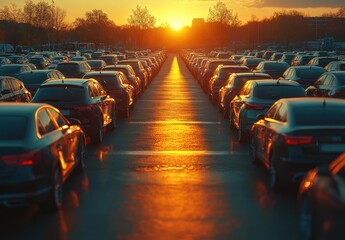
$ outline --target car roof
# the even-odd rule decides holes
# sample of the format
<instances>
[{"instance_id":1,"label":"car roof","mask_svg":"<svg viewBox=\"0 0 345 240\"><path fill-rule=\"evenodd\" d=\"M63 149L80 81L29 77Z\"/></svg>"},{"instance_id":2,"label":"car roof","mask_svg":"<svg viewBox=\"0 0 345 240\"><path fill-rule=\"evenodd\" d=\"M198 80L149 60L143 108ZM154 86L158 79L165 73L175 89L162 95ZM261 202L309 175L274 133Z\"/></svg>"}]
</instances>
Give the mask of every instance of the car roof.
<instances>
[{"instance_id":1,"label":"car roof","mask_svg":"<svg viewBox=\"0 0 345 240\"><path fill-rule=\"evenodd\" d=\"M99 75L109 76L118 75L118 71L91 71L93 72L89 72L84 75L85 76L96 76L94 75L101 76Z\"/></svg>"},{"instance_id":2,"label":"car roof","mask_svg":"<svg viewBox=\"0 0 345 240\"><path fill-rule=\"evenodd\" d=\"M43 106L50 106L49 104L43 103L16 103L4 102L0 104L0 115L6 114L21 115L25 115L25 116L29 114L30 115L38 109Z\"/></svg>"},{"instance_id":3,"label":"car roof","mask_svg":"<svg viewBox=\"0 0 345 240\"><path fill-rule=\"evenodd\" d=\"M58 79L50 80L46 82L42 83L41 87L42 86L57 85L69 85L78 86L82 86L89 81L95 81L97 80L90 79L72 78L67 78L65 79Z\"/></svg>"},{"instance_id":4,"label":"car roof","mask_svg":"<svg viewBox=\"0 0 345 240\"><path fill-rule=\"evenodd\" d=\"M249 80L252 82L257 86L261 86L278 85L293 86L297 86L301 87L301 85L295 81L287 80L269 79L260 80L262 79L258 80Z\"/></svg>"},{"instance_id":5,"label":"car roof","mask_svg":"<svg viewBox=\"0 0 345 240\"><path fill-rule=\"evenodd\" d=\"M330 98L318 97L304 97L300 98L284 98L277 101L287 102L289 105L293 107L298 106L305 106L309 107L318 106L323 106L323 104L326 108L327 106L340 107L344 107L345 105L345 99Z\"/></svg>"},{"instance_id":6,"label":"car roof","mask_svg":"<svg viewBox=\"0 0 345 240\"><path fill-rule=\"evenodd\" d=\"M58 71L54 69L46 69L44 70L33 70L21 73L21 75L26 74L24 75L35 74L42 74L46 73L46 74L51 72Z\"/></svg>"},{"instance_id":7,"label":"car roof","mask_svg":"<svg viewBox=\"0 0 345 240\"><path fill-rule=\"evenodd\" d=\"M258 73L249 72L245 73L235 73L233 74L237 76L235 77L246 77L259 76L271 78L272 77L268 74L264 73Z\"/></svg>"},{"instance_id":8,"label":"car roof","mask_svg":"<svg viewBox=\"0 0 345 240\"><path fill-rule=\"evenodd\" d=\"M312 70L319 69L324 69L323 67L310 65L304 65L302 66L292 66L289 68L299 69L308 70L308 69Z\"/></svg>"}]
</instances>

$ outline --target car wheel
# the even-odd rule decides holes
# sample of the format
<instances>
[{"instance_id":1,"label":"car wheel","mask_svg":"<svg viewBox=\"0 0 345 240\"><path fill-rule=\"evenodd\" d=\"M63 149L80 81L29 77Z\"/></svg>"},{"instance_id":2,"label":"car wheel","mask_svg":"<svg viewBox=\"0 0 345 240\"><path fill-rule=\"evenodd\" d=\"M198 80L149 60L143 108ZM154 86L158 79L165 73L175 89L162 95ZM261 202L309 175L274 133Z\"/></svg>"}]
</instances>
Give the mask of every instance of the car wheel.
<instances>
[{"instance_id":1,"label":"car wheel","mask_svg":"<svg viewBox=\"0 0 345 240\"><path fill-rule=\"evenodd\" d=\"M84 171L85 165L86 150L84 141L82 140L84 139L80 139L79 144L79 145L76 158L77 164L75 169L75 173L79 174L80 173Z\"/></svg>"},{"instance_id":2,"label":"car wheel","mask_svg":"<svg viewBox=\"0 0 345 240\"><path fill-rule=\"evenodd\" d=\"M302 196L300 204L299 221L299 226L300 232L302 239L313 239L312 235L313 231L313 226L312 221L313 221L311 204L306 195L305 195L303 196Z\"/></svg>"},{"instance_id":3,"label":"car wheel","mask_svg":"<svg viewBox=\"0 0 345 240\"><path fill-rule=\"evenodd\" d=\"M231 130L234 130L235 128L235 126L233 120L233 113L230 108L229 113L229 125Z\"/></svg>"},{"instance_id":4,"label":"car wheel","mask_svg":"<svg viewBox=\"0 0 345 240\"><path fill-rule=\"evenodd\" d=\"M269 170L270 180L270 185L271 189L277 192L277 191L281 190L282 185L277 172L276 165L276 154L273 152L272 151L270 158Z\"/></svg>"},{"instance_id":5,"label":"car wheel","mask_svg":"<svg viewBox=\"0 0 345 240\"><path fill-rule=\"evenodd\" d=\"M60 166L56 166L53 173L53 182L51 187L51 191L47 199L40 204L40 207L42 211L47 212L52 212L56 211L60 209L62 205L62 184L63 186L62 178L62 174Z\"/></svg>"},{"instance_id":6,"label":"car wheel","mask_svg":"<svg viewBox=\"0 0 345 240\"><path fill-rule=\"evenodd\" d=\"M237 138L240 143L244 143L247 142L247 137L245 133L244 131L243 133L243 128L242 124L243 125L241 120L241 116L240 116L238 125L237 134Z\"/></svg>"},{"instance_id":7,"label":"car wheel","mask_svg":"<svg viewBox=\"0 0 345 240\"><path fill-rule=\"evenodd\" d=\"M108 125L108 129L111 131L113 131L116 127L116 119L117 121L116 112L114 108L112 111L112 122Z\"/></svg>"},{"instance_id":8,"label":"car wheel","mask_svg":"<svg viewBox=\"0 0 345 240\"><path fill-rule=\"evenodd\" d=\"M255 137L253 134L250 138L250 146L249 151L250 159L251 163L255 165L259 165L259 159L257 158L256 151L256 144Z\"/></svg>"},{"instance_id":9,"label":"car wheel","mask_svg":"<svg viewBox=\"0 0 345 240\"><path fill-rule=\"evenodd\" d=\"M102 143L104 135L104 128L102 119L99 119L99 122L95 133L93 138L93 142L97 144Z\"/></svg>"}]
</instances>

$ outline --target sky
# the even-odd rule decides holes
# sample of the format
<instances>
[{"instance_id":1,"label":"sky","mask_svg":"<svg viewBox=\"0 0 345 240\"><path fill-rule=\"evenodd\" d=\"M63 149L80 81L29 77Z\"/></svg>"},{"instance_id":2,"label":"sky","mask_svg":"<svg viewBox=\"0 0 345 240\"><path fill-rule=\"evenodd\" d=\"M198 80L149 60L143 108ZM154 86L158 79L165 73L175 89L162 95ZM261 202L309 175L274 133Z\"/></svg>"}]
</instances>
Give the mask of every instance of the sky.
<instances>
[{"instance_id":1,"label":"sky","mask_svg":"<svg viewBox=\"0 0 345 240\"><path fill-rule=\"evenodd\" d=\"M156 18L156 27L165 24L179 26L190 26L193 18L202 18L207 19L210 7L214 6L218 0L144 0L80 0L54 0L54 4L64 9L67 14L67 22L72 23L76 17L84 17L85 13L94 9L100 9L108 15L109 19L113 20L118 25L122 25L127 24L127 20L132 13L132 11L137 5L148 8L150 14ZM319 16L323 13L335 12L341 7L345 7L345 0L233 0L229 1L223 0L227 7L237 14L240 20L243 24L254 17L259 20L272 16L274 12L285 10L296 10L301 12L308 16ZM22 8L26 0L0 0L0 7L13 3ZM32 0L36 3L42 0ZM44 0L47 2L51 2L51 0Z\"/></svg>"}]
</instances>

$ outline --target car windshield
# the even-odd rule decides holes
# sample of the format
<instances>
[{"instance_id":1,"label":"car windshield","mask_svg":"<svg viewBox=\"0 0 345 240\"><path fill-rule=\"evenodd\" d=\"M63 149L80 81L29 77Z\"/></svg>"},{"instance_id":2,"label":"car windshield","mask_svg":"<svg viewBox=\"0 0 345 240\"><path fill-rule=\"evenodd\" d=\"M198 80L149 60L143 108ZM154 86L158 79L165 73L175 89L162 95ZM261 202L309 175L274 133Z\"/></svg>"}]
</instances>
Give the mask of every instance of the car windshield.
<instances>
[{"instance_id":1,"label":"car windshield","mask_svg":"<svg viewBox=\"0 0 345 240\"><path fill-rule=\"evenodd\" d=\"M51 85L49 86L44 86L39 88L34 97L31 102L82 102L85 98L85 92L83 87L66 85Z\"/></svg>"},{"instance_id":2,"label":"car windshield","mask_svg":"<svg viewBox=\"0 0 345 240\"><path fill-rule=\"evenodd\" d=\"M120 85L116 76L112 76L98 75L90 75L92 76L87 76L89 77L97 80L103 87L106 90L117 88L120 88Z\"/></svg>"},{"instance_id":3,"label":"car windshield","mask_svg":"<svg viewBox=\"0 0 345 240\"><path fill-rule=\"evenodd\" d=\"M1 66L0 69L0 75L3 74L11 74L20 72L21 66L16 66L8 65L4 65L6 66Z\"/></svg>"},{"instance_id":4,"label":"car windshield","mask_svg":"<svg viewBox=\"0 0 345 240\"><path fill-rule=\"evenodd\" d=\"M327 102L325 107L321 106L298 106L294 109L293 114L295 120L295 124L298 126L345 126L345 108L337 106L327 106Z\"/></svg>"},{"instance_id":5,"label":"car windshield","mask_svg":"<svg viewBox=\"0 0 345 240\"><path fill-rule=\"evenodd\" d=\"M13 141L20 140L24 139L26 135L26 131L28 123L28 118L24 116L11 116L1 115L0 118L0 141Z\"/></svg>"},{"instance_id":6,"label":"car windshield","mask_svg":"<svg viewBox=\"0 0 345 240\"><path fill-rule=\"evenodd\" d=\"M297 69L296 72L297 77L301 78L302 79L316 79L320 76L325 72L325 70L321 68L317 69Z\"/></svg>"},{"instance_id":7,"label":"car windshield","mask_svg":"<svg viewBox=\"0 0 345 240\"><path fill-rule=\"evenodd\" d=\"M299 86L277 85L279 84L275 85L259 86L254 89L254 96L257 98L262 99L277 100L283 98L299 97L303 97L305 96L305 92L303 88Z\"/></svg>"}]
</instances>

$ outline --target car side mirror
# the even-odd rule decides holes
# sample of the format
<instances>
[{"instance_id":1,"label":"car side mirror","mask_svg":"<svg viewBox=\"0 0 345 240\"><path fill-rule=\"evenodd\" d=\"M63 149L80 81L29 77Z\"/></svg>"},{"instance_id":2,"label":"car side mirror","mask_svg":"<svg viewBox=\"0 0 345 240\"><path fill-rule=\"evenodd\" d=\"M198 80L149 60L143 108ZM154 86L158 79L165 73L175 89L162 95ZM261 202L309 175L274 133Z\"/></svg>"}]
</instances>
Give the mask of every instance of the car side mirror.
<instances>
[{"instance_id":1,"label":"car side mirror","mask_svg":"<svg viewBox=\"0 0 345 240\"><path fill-rule=\"evenodd\" d=\"M258 114L256 118L257 120L257 121L265 119L265 114Z\"/></svg>"}]
</instances>

